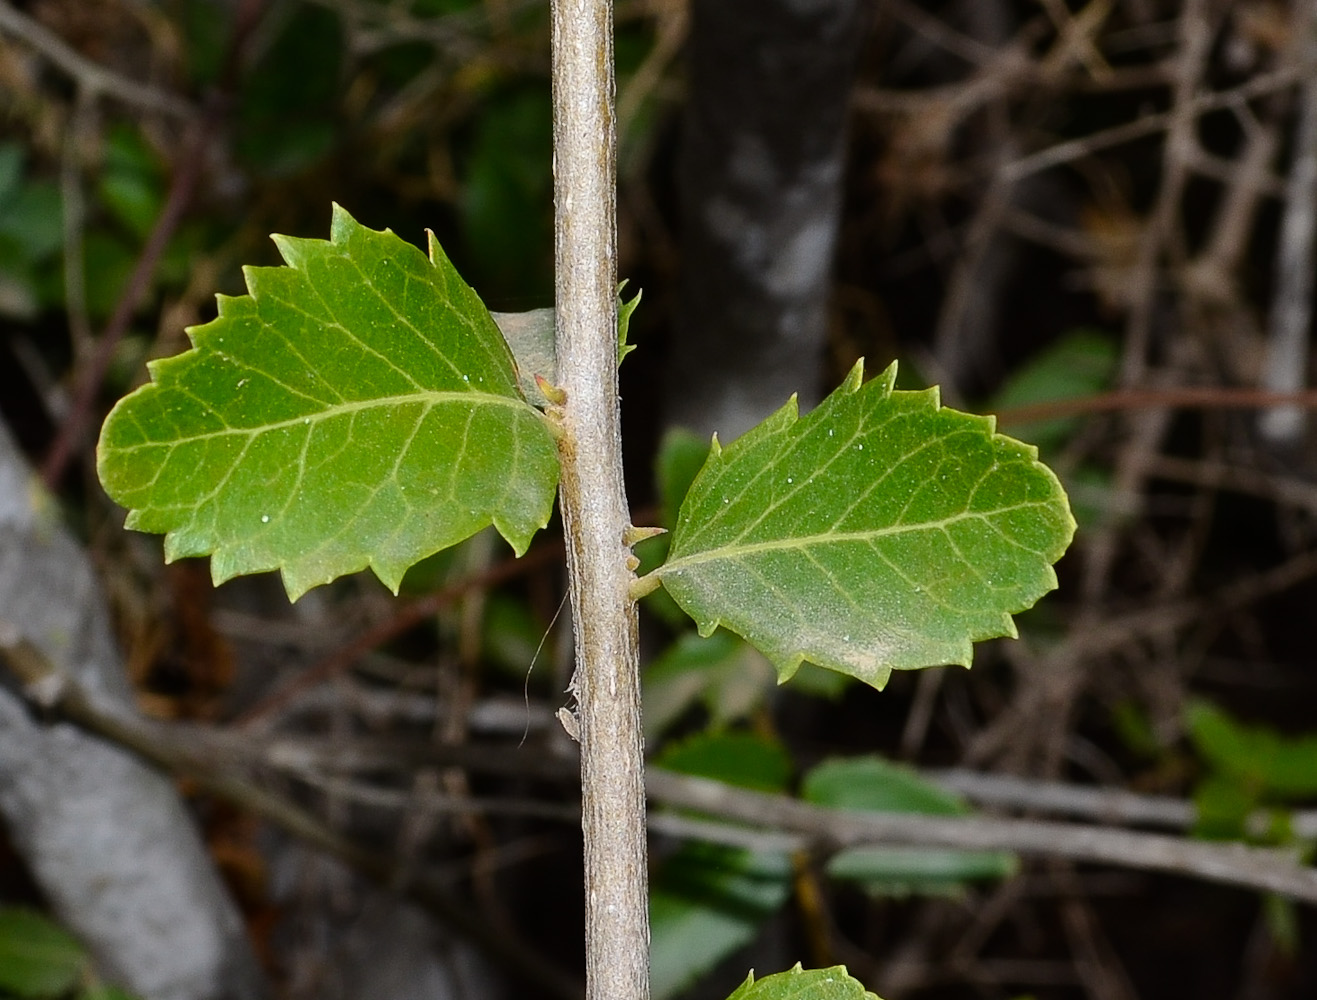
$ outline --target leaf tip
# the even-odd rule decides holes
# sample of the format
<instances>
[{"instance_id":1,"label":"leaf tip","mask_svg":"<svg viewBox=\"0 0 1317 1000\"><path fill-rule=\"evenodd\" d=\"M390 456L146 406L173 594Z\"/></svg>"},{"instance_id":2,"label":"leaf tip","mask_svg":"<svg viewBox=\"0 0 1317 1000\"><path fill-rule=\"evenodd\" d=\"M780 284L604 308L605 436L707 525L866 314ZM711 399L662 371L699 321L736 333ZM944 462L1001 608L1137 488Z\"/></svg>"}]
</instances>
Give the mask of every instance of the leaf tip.
<instances>
[{"instance_id":1,"label":"leaf tip","mask_svg":"<svg viewBox=\"0 0 1317 1000\"><path fill-rule=\"evenodd\" d=\"M342 245L347 243L353 234L365 228L339 203L333 201L331 211L330 243L337 245Z\"/></svg>"},{"instance_id":2,"label":"leaf tip","mask_svg":"<svg viewBox=\"0 0 1317 1000\"><path fill-rule=\"evenodd\" d=\"M703 621L697 620L697 631L701 638L709 638L716 632L722 622L716 619L708 619Z\"/></svg>"},{"instance_id":3,"label":"leaf tip","mask_svg":"<svg viewBox=\"0 0 1317 1000\"><path fill-rule=\"evenodd\" d=\"M448 263L448 258L433 230L427 229L426 232L428 257L431 264L436 267Z\"/></svg>"},{"instance_id":4,"label":"leaf tip","mask_svg":"<svg viewBox=\"0 0 1317 1000\"><path fill-rule=\"evenodd\" d=\"M300 269L306 259L306 240L281 234L271 234L271 238L284 262L289 268ZM256 295L261 271L270 269L244 265L242 271L247 288L252 295Z\"/></svg>"},{"instance_id":5,"label":"leaf tip","mask_svg":"<svg viewBox=\"0 0 1317 1000\"><path fill-rule=\"evenodd\" d=\"M860 357L850 369L840 388L847 394L857 391L863 382L864 365L865 361L864 357ZM894 374L896 362L893 362L888 370ZM885 374L879 378L884 378Z\"/></svg>"},{"instance_id":6,"label":"leaf tip","mask_svg":"<svg viewBox=\"0 0 1317 1000\"><path fill-rule=\"evenodd\" d=\"M777 683L780 685L787 683L798 671L803 660L803 657L796 656L793 661L775 662L774 664L777 674Z\"/></svg>"}]
</instances>

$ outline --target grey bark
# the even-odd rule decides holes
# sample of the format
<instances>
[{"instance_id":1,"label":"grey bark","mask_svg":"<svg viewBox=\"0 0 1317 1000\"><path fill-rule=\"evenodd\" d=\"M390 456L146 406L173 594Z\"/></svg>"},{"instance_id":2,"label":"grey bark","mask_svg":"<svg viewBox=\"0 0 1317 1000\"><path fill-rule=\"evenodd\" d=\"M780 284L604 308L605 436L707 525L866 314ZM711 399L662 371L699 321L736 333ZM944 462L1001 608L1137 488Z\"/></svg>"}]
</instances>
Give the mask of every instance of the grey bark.
<instances>
[{"instance_id":1,"label":"grey bark","mask_svg":"<svg viewBox=\"0 0 1317 1000\"><path fill-rule=\"evenodd\" d=\"M860 0L693 0L690 39L690 86L680 167L683 276L667 374L667 420L731 440L797 393L804 408L818 401L822 380L830 277L841 206L847 108L864 19Z\"/></svg>"},{"instance_id":2,"label":"grey bark","mask_svg":"<svg viewBox=\"0 0 1317 1000\"><path fill-rule=\"evenodd\" d=\"M1310 75L1299 92L1293 159L1287 184L1285 211L1277 252L1276 281L1263 383L1265 389L1281 393L1297 392L1307 384L1314 277L1314 259L1317 255L1317 79ZM1299 445L1303 437L1308 414L1300 406L1276 407L1259 416L1261 434L1274 445ZM1304 39L1297 49L1307 65L1317 56L1317 4L1310 0L1296 8L1295 21L1305 26Z\"/></svg>"},{"instance_id":3,"label":"grey bark","mask_svg":"<svg viewBox=\"0 0 1317 1000\"><path fill-rule=\"evenodd\" d=\"M551 4L555 212L555 285L557 377L565 398L548 412L557 425L561 470L559 500L566 540L576 664L572 685L578 708L573 724L581 743L585 892L586 1000L648 1000L647 856L640 705L638 619L630 588L629 516L623 481L617 371L616 125L614 104L612 0L556 0Z\"/></svg>"},{"instance_id":4,"label":"grey bark","mask_svg":"<svg viewBox=\"0 0 1317 1000\"><path fill-rule=\"evenodd\" d=\"M245 1000L267 994L237 911L216 874L188 812L170 781L126 754L64 724L48 725L34 718L23 700L0 688L0 808L10 837L60 919L89 949L104 976L151 1000ZM0 424L0 620L13 638L25 638L114 709L131 713L131 694L96 580L84 552L60 523L58 507L43 491L5 428Z\"/></svg>"}]
</instances>

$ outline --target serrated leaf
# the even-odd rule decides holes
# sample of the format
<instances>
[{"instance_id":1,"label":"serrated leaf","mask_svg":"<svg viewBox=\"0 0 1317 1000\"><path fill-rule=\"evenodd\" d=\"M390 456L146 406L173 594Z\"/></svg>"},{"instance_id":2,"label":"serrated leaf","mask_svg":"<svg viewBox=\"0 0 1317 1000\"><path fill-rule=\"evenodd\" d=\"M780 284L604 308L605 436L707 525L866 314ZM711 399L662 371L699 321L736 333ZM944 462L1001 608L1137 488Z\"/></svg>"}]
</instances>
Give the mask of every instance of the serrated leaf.
<instances>
[{"instance_id":1,"label":"serrated leaf","mask_svg":"<svg viewBox=\"0 0 1317 1000\"><path fill-rule=\"evenodd\" d=\"M618 285L618 364L620 365L629 354L636 349L636 345L629 343L629 325L631 317L639 305L643 294L643 290L637 290L636 294L628 301L623 298L623 293L628 280L624 279Z\"/></svg>"},{"instance_id":2,"label":"serrated leaf","mask_svg":"<svg viewBox=\"0 0 1317 1000\"><path fill-rule=\"evenodd\" d=\"M837 966L825 969L803 970L798 962L791 970L755 979L752 971L741 986L729 996L728 1000L880 1000L876 995L866 990L860 982L849 975L845 966Z\"/></svg>"},{"instance_id":3,"label":"serrated leaf","mask_svg":"<svg viewBox=\"0 0 1317 1000\"><path fill-rule=\"evenodd\" d=\"M22 909L8 908L0 911L0 989L19 997L34 998L58 997L74 987L87 964L86 955L80 943L67 932L42 915Z\"/></svg>"},{"instance_id":4,"label":"serrated leaf","mask_svg":"<svg viewBox=\"0 0 1317 1000\"><path fill-rule=\"evenodd\" d=\"M974 640L1016 634L1010 615L1028 607L1057 584L1052 565L1065 551L1075 528L1064 493L1054 474L1036 460L1036 449L994 432L994 420L939 407L937 390L894 392L895 366L863 386L858 363L842 386L806 417L798 418L795 399L723 450L716 442L682 506L667 562L654 573L706 636L721 624L743 636L771 658L784 681L807 659L882 688L892 671L942 664L970 665Z\"/></svg>"},{"instance_id":5,"label":"serrated leaf","mask_svg":"<svg viewBox=\"0 0 1317 1000\"><path fill-rule=\"evenodd\" d=\"M166 558L212 554L212 575L217 583L240 574L279 569L290 597L368 565L395 592L408 566L493 524L520 554L550 516L558 475L555 445L539 414L518 391L512 356L489 314L431 236L430 258L389 231L369 231L336 205L330 241L274 237L288 267L245 269L249 296L219 298L219 318L189 330L195 349L150 365L154 381L119 402L104 425L98 450L98 472L109 495L129 509L128 527L165 534Z\"/></svg>"}]
</instances>

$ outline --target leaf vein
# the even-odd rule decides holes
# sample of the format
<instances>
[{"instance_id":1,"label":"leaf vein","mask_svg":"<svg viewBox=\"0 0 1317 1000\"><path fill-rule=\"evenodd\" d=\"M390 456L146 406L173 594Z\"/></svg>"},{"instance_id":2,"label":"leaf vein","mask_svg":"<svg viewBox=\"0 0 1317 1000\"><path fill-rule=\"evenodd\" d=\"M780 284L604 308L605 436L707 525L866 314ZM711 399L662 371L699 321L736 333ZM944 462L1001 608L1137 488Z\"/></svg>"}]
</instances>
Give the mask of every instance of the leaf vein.
<instances>
[{"instance_id":1,"label":"leaf vein","mask_svg":"<svg viewBox=\"0 0 1317 1000\"><path fill-rule=\"evenodd\" d=\"M431 406L449 402L458 402L473 408L485 405L496 405L519 409L534 410L528 403L516 398L489 393L453 391L421 391L421 392L349 402L326 407L323 411L265 423L249 428L238 428L227 426L223 430L204 432L174 439L168 442L150 441L116 447L116 452L131 453L149 447L153 448L165 444L172 449L181 444L234 435L252 438L299 424L318 423L343 415L378 408L390 409L414 402L419 402Z\"/></svg>"}]
</instances>

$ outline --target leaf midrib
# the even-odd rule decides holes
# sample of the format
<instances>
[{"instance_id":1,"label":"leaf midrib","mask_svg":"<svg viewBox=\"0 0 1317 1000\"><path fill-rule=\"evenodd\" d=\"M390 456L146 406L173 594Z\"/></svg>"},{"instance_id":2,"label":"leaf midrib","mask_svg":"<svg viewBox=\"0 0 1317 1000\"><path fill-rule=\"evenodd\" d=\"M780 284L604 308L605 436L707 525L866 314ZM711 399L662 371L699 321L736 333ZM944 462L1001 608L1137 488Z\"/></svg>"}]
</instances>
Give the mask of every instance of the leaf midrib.
<instances>
[{"instance_id":1,"label":"leaf midrib","mask_svg":"<svg viewBox=\"0 0 1317 1000\"><path fill-rule=\"evenodd\" d=\"M383 407L401 407L415 403L423 403L427 408L444 403L457 402L479 405L496 405L525 410L537 416L540 412L522 399L473 389L462 391L429 391L328 405L318 411L283 420L264 423L251 428L226 427L221 430L180 436L160 441L149 441L131 445L116 445L116 452L130 453L147 448L169 447L228 436L252 437L291 427L305 426L343 415Z\"/></svg>"},{"instance_id":2,"label":"leaf midrib","mask_svg":"<svg viewBox=\"0 0 1317 1000\"><path fill-rule=\"evenodd\" d=\"M870 542L878 539L918 531L940 530L970 519L986 520L992 517L1028 507L1046 506L1038 501L1030 501L985 511L965 512L939 520L895 525L863 531L847 532L833 532L784 538L744 544L736 543L725 544L685 556L670 559L654 571L660 578L678 569L718 560L733 560L766 552L808 548L819 545L853 542ZM1020 545L1031 553L1035 551Z\"/></svg>"}]
</instances>

